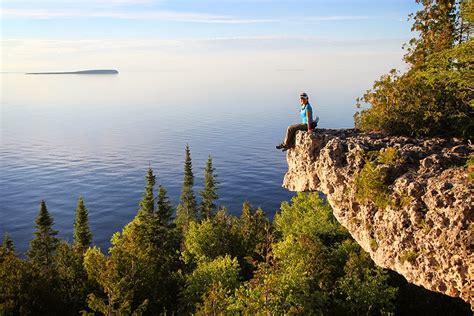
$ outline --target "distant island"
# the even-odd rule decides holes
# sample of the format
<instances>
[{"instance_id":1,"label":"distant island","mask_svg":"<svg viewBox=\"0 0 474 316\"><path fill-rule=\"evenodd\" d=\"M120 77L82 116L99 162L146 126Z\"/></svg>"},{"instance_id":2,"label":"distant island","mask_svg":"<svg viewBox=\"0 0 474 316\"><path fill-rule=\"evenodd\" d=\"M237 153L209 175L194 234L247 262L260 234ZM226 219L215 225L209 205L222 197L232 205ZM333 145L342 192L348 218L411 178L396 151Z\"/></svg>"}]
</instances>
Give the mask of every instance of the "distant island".
<instances>
[{"instance_id":1,"label":"distant island","mask_svg":"<svg viewBox=\"0 0 474 316\"><path fill-rule=\"evenodd\" d=\"M65 74L82 74L93 75L112 74L118 74L118 70L108 69L97 69L95 70L85 70L81 71L63 72L39 72L25 73L28 75L51 75L51 74L55 75L60 74L60 75Z\"/></svg>"}]
</instances>

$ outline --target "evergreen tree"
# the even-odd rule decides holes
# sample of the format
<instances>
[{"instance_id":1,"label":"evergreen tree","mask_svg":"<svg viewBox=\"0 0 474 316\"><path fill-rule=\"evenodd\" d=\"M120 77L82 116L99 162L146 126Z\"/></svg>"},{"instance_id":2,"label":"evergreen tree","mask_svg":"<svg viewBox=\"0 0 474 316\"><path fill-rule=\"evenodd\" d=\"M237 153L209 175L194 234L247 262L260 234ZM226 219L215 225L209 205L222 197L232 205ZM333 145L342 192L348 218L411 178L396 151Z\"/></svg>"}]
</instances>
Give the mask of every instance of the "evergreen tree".
<instances>
[{"instance_id":1,"label":"evergreen tree","mask_svg":"<svg viewBox=\"0 0 474 316\"><path fill-rule=\"evenodd\" d=\"M429 55L439 52L445 49L451 48L454 44L456 37L456 0L416 0L416 2L423 5L423 9L409 16L413 21L413 25L411 30L419 33L419 38L412 38L407 46L407 53L404 60L416 68L422 65L426 60Z\"/></svg>"},{"instance_id":2,"label":"evergreen tree","mask_svg":"<svg viewBox=\"0 0 474 316\"><path fill-rule=\"evenodd\" d=\"M214 202L218 199L217 188L218 183L216 180L216 175L214 175L215 168L213 166L212 159L210 155L206 164L205 170L204 183L204 189L200 192L202 197L201 210L201 218L210 218L214 213L216 209L216 206Z\"/></svg>"},{"instance_id":3,"label":"evergreen tree","mask_svg":"<svg viewBox=\"0 0 474 316\"><path fill-rule=\"evenodd\" d=\"M5 232L4 237L2 244L3 250L5 253L6 254L10 253L14 253L14 246L13 241L8 233L6 233Z\"/></svg>"},{"instance_id":4,"label":"evergreen tree","mask_svg":"<svg viewBox=\"0 0 474 316\"><path fill-rule=\"evenodd\" d=\"M32 291L32 284L36 283L35 277L31 272L30 264L20 259L11 251L5 251L4 246L0 246L0 315L34 315L31 303L33 300L34 291ZM37 296L34 297L37 301Z\"/></svg>"},{"instance_id":5,"label":"evergreen tree","mask_svg":"<svg viewBox=\"0 0 474 316\"><path fill-rule=\"evenodd\" d=\"M170 220L173 213L173 208L169 199L167 195L167 191L164 186L160 185L159 184L159 189L157 205L156 214L158 218L158 221L163 224L167 224Z\"/></svg>"},{"instance_id":6,"label":"evergreen tree","mask_svg":"<svg viewBox=\"0 0 474 316\"><path fill-rule=\"evenodd\" d=\"M72 246L63 241L58 246L54 258L55 268L54 272L57 280L57 285L55 285L58 296L62 304L62 314L72 315L77 313L79 311L85 309L88 291L93 288L84 267L84 253L87 251L89 244L78 245L84 248L77 248L78 244L76 243Z\"/></svg>"},{"instance_id":7,"label":"evergreen tree","mask_svg":"<svg viewBox=\"0 0 474 316\"><path fill-rule=\"evenodd\" d=\"M74 247L82 252L86 250L90 246L92 239L92 235L89 228L88 217L88 211L84 204L83 196L79 197L79 198L77 207L75 211L74 234L73 233L74 239Z\"/></svg>"},{"instance_id":8,"label":"evergreen tree","mask_svg":"<svg viewBox=\"0 0 474 316\"><path fill-rule=\"evenodd\" d=\"M45 201L43 199L40 204L40 208L39 213L35 221L36 232L34 233L35 237L30 244L30 248L27 254L33 264L47 268L51 266L53 256L59 243L59 239L55 236L59 233L52 228L54 222L52 217L48 212Z\"/></svg>"},{"instance_id":9,"label":"evergreen tree","mask_svg":"<svg viewBox=\"0 0 474 316\"><path fill-rule=\"evenodd\" d=\"M153 215L154 213L154 191L153 193L155 182L156 184L156 178L151 167L149 167L148 170L146 178L146 185L142 200L141 200L139 205L140 207L138 214L139 218L140 217L147 215Z\"/></svg>"},{"instance_id":10,"label":"evergreen tree","mask_svg":"<svg viewBox=\"0 0 474 316\"><path fill-rule=\"evenodd\" d=\"M267 235L267 230L270 229L270 223L264 212L261 208L253 209L250 203L246 201L243 203L242 212L239 220L238 231L239 237L245 256L249 257L258 258L258 254L264 245Z\"/></svg>"},{"instance_id":11,"label":"evergreen tree","mask_svg":"<svg viewBox=\"0 0 474 316\"><path fill-rule=\"evenodd\" d=\"M181 195L180 198L180 204L178 205L176 219L176 224L182 227L187 226L190 220L196 219L197 208L196 203L196 199L193 190L194 181L194 177L192 169L192 164L190 152L189 145L186 145L185 151L184 172L184 176Z\"/></svg>"},{"instance_id":12,"label":"evergreen tree","mask_svg":"<svg viewBox=\"0 0 474 316\"><path fill-rule=\"evenodd\" d=\"M112 246L109 250L109 256L103 255L98 248L94 247L87 250L84 256L84 265L89 278L98 284L106 294L106 298L99 293L89 294L87 303L92 310L108 315L123 314L131 314L133 310L137 314L146 308L148 314L156 315L165 310L175 310L174 301L177 294L177 277L176 273L180 266L178 248L179 250L180 241L177 230L160 224L155 216L146 214L142 216L138 215L119 232L115 233L111 240Z\"/></svg>"},{"instance_id":13,"label":"evergreen tree","mask_svg":"<svg viewBox=\"0 0 474 316\"><path fill-rule=\"evenodd\" d=\"M214 217L202 220L201 222L191 221L183 235L183 246L182 257L185 263L190 263L196 261L205 261L214 259L220 256L230 255L236 258L240 253L240 249L237 238L238 238L234 228L236 225L236 218L228 214L225 209L220 209Z\"/></svg>"}]
</instances>

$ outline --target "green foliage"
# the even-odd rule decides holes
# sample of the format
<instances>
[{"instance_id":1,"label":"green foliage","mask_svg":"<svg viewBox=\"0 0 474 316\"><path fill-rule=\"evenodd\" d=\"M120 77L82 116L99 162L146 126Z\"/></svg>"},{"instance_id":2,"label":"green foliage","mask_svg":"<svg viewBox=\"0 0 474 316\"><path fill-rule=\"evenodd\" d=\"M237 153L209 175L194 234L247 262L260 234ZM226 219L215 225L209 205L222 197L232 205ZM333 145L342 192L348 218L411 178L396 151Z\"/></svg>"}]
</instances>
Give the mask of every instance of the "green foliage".
<instances>
[{"instance_id":1,"label":"green foliage","mask_svg":"<svg viewBox=\"0 0 474 316\"><path fill-rule=\"evenodd\" d=\"M370 108L359 111L355 116L355 124L357 128L367 131L384 131L394 134L421 136L426 135L442 135L461 136L467 138L472 138L474 130L473 109L473 89L474 79L472 72L474 61L474 42L470 37L466 38L466 23L472 27L472 22L456 23L460 18L461 14L458 7L453 4L455 0L441 1L423 0L424 9L415 14L413 30L420 32L419 38L411 40L405 60L413 66L406 73L401 74L394 70L376 81L372 89L367 91L362 98L358 99L357 105L360 109L363 103L370 104ZM466 39L455 45L455 39L464 27L464 33L461 37ZM472 4L466 6L472 9Z\"/></svg>"},{"instance_id":2,"label":"green foliage","mask_svg":"<svg viewBox=\"0 0 474 316\"><path fill-rule=\"evenodd\" d=\"M165 224L169 223L171 219L173 212L173 208L169 199L167 195L167 192L164 186L160 185L159 186L159 190L157 203L156 216L157 216L160 223Z\"/></svg>"},{"instance_id":3,"label":"green foliage","mask_svg":"<svg viewBox=\"0 0 474 316\"><path fill-rule=\"evenodd\" d=\"M105 256L96 248L89 248L85 255L84 263L88 276L101 287L104 295L98 295L92 292L88 297L88 305L92 310L103 313L140 313L146 309L154 313L172 307L171 297L175 296L176 281L174 272L179 266L176 250L180 244L173 230L156 224L151 216L137 216L133 221L126 225L122 232L114 234L111 241L112 246L109 250L111 256Z\"/></svg>"},{"instance_id":4,"label":"green foliage","mask_svg":"<svg viewBox=\"0 0 474 316\"><path fill-rule=\"evenodd\" d=\"M64 312L65 308L58 285L60 281L57 268L56 256L60 241L56 236L59 233L53 229L54 222L52 217L48 212L45 201L43 199L40 204L40 209L37 217L35 223L36 230L34 239L30 242L30 247L27 253L29 259L25 264L15 260L11 256L9 263L15 266L19 270L14 270L17 275L8 276L17 280L21 284L15 290L24 290L23 283L26 278L28 290L20 293L26 296L19 299L22 303L20 307L25 313L40 314L45 314L50 313L54 314ZM16 291L10 287L10 290Z\"/></svg>"},{"instance_id":5,"label":"green foliage","mask_svg":"<svg viewBox=\"0 0 474 316\"><path fill-rule=\"evenodd\" d=\"M353 242L345 230L333 219L330 208L315 193L309 194L300 193L292 199L292 204L282 203L281 213L275 216L274 223L281 240L271 242L270 251L263 261L259 262L253 278L240 286L233 296L226 295L227 311L242 314L334 314L365 313L376 313L393 310L391 303L395 297L396 289L388 286L386 273L375 267L368 257L358 245ZM379 290L380 296L371 292ZM366 303L358 306L360 301Z\"/></svg>"},{"instance_id":6,"label":"green foliage","mask_svg":"<svg viewBox=\"0 0 474 316\"><path fill-rule=\"evenodd\" d=\"M354 315L374 313L380 313L384 314L394 310L393 300L395 299L398 290L388 285L388 273L379 268L373 268L371 259L367 253L362 251L358 253L353 252L349 254L349 258L344 267L345 275L336 282L337 291L342 297L338 299L338 303L341 309L345 310Z\"/></svg>"},{"instance_id":7,"label":"green foliage","mask_svg":"<svg viewBox=\"0 0 474 316\"><path fill-rule=\"evenodd\" d=\"M115 257L107 257L101 253L100 249L94 247L87 250L84 257L84 266L89 277L94 281L98 283L103 290L106 298L102 299L93 293L89 294L87 301L88 305L93 311L101 313L105 315L126 314L130 314L132 309L132 304L134 291L133 282L134 266L126 267L126 263ZM123 273L125 268L131 268L130 273Z\"/></svg>"},{"instance_id":8,"label":"green foliage","mask_svg":"<svg viewBox=\"0 0 474 316\"><path fill-rule=\"evenodd\" d=\"M143 216L150 215L154 214L155 210L154 193L154 186L156 182L156 178L151 167L149 167L147 172L146 181L145 191L139 205L140 207L138 212L138 216Z\"/></svg>"},{"instance_id":9,"label":"green foliage","mask_svg":"<svg viewBox=\"0 0 474 316\"><path fill-rule=\"evenodd\" d=\"M402 194L400 197L400 205L404 207L406 207L410 205L413 200L414 199L410 196L406 194Z\"/></svg>"},{"instance_id":10,"label":"green foliage","mask_svg":"<svg viewBox=\"0 0 474 316\"><path fill-rule=\"evenodd\" d=\"M180 237L177 230L163 221L163 218L153 211L154 207L154 199L153 188L155 181L151 167L148 172L146 187L140 210L135 218L125 226L123 230L114 234L111 241L112 246L109 250L110 256L105 256L96 248L89 248L84 259L84 264L89 278L98 284L104 294L90 293L88 297L88 304L91 309L98 312L111 314L116 313L128 314L133 312L137 314L147 311L153 314L168 309L176 308L174 298L177 294L177 285L178 281L177 272L180 267L178 250L180 243Z\"/></svg>"},{"instance_id":11,"label":"green foliage","mask_svg":"<svg viewBox=\"0 0 474 316\"><path fill-rule=\"evenodd\" d=\"M4 235L4 237L2 243L2 252L0 255L1 256L11 253L14 253L14 245L13 241L8 233L6 232Z\"/></svg>"},{"instance_id":12,"label":"green foliage","mask_svg":"<svg viewBox=\"0 0 474 316\"><path fill-rule=\"evenodd\" d=\"M378 248L378 244L376 240L377 239L372 238L370 241L370 247L372 251L376 251Z\"/></svg>"},{"instance_id":13,"label":"green foliage","mask_svg":"<svg viewBox=\"0 0 474 316\"><path fill-rule=\"evenodd\" d=\"M292 205L284 201L281 206L281 212L276 214L274 220L275 227L284 237L289 236L298 236L305 235L320 239L326 244L331 244L346 239L349 235L346 229L341 226L334 217L332 210L328 203L322 200L317 193L298 193L292 200Z\"/></svg>"},{"instance_id":14,"label":"green foliage","mask_svg":"<svg viewBox=\"0 0 474 316\"><path fill-rule=\"evenodd\" d=\"M232 291L223 287L221 283L214 283L210 289L207 294L203 295L203 302L196 304L195 316L220 315L225 315L230 313L228 307L232 301Z\"/></svg>"},{"instance_id":15,"label":"green foliage","mask_svg":"<svg viewBox=\"0 0 474 316\"><path fill-rule=\"evenodd\" d=\"M68 314L73 314L78 311L85 309L87 294L91 286L88 281L88 277L83 265L83 251L77 252L77 245L71 246L65 242L61 242L58 247L54 258L55 266L55 270L58 280L58 290L61 300L65 307Z\"/></svg>"},{"instance_id":16,"label":"green foliage","mask_svg":"<svg viewBox=\"0 0 474 316\"><path fill-rule=\"evenodd\" d=\"M177 214L175 220L177 226L182 227L187 227L190 221L197 219L197 209L195 196L193 190L194 181L194 177L192 169L192 162L191 158L189 145L186 145L185 151L184 172L184 176L181 194L180 199L180 203L177 208Z\"/></svg>"},{"instance_id":17,"label":"green foliage","mask_svg":"<svg viewBox=\"0 0 474 316\"><path fill-rule=\"evenodd\" d=\"M27 264L15 256L14 251L13 242L8 233L5 233L3 241L0 247L0 315L9 315L20 314L21 308L25 303L23 298L28 285L25 274Z\"/></svg>"},{"instance_id":18,"label":"green foliage","mask_svg":"<svg viewBox=\"0 0 474 316\"><path fill-rule=\"evenodd\" d=\"M420 226L423 231L425 234L429 232L430 228L430 227L427 223L425 219L422 219L420 222Z\"/></svg>"},{"instance_id":19,"label":"green foliage","mask_svg":"<svg viewBox=\"0 0 474 316\"><path fill-rule=\"evenodd\" d=\"M234 217L228 215L225 209L221 209L214 217L205 219L201 222L190 222L187 230L184 234L184 250L182 255L185 262L188 263L212 260L220 256L224 256L228 254L236 257L241 247L236 246L237 239L233 227L236 221Z\"/></svg>"},{"instance_id":20,"label":"green foliage","mask_svg":"<svg viewBox=\"0 0 474 316\"><path fill-rule=\"evenodd\" d=\"M387 147L380 150L369 151L366 155L365 164L363 168L355 176L355 187L356 191L355 196L359 203L367 203L372 202L377 207L383 209L393 204L390 198L387 183L387 174L385 166L394 166L403 163L403 159L396 148L392 147ZM402 196L400 202L402 204L411 202L411 197L406 197Z\"/></svg>"},{"instance_id":21,"label":"green foliage","mask_svg":"<svg viewBox=\"0 0 474 316\"><path fill-rule=\"evenodd\" d=\"M210 261L204 260L199 262L195 270L187 276L185 289L183 293L183 299L188 309L192 310L196 304L201 301L201 298L204 298L213 287L217 285L224 290L232 290L238 287L239 283L239 273L240 269L237 259L226 256L222 257L220 256Z\"/></svg>"},{"instance_id":22,"label":"green foliage","mask_svg":"<svg viewBox=\"0 0 474 316\"><path fill-rule=\"evenodd\" d=\"M409 43L405 45L407 49L407 53L405 56L405 61L414 66L419 67L425 62L426 58L432 54L452 47L455 41L456 33L456 14L460 14L456 11L455 0L415 0L423 5L423 9L409 16L413 21L413 25L411 30L419 33L419 37L411 39Z\"/></svg>"},{"instance_id":23,"label":"green foliage","mask_svg":"<svg viewBox=\"0 0 474 316\"><path fill-rule=\"evenodd\" d=\"M32 309L32 305L31 303L32 297L29 296L32 291L31 286L34 281L34 277L32 273L31 265L28 263L15 256L14 252L8 252L0 245L0 315L23 315L30 314Z\"/></svg>"},{"instance_id":24,"label":"green foliage","mask_svg":"<svg viewBox=\"0 0 474 316\"><path fill-rule=\"evenodd\" d=\"M283 204L281 213L275 219L275 224L282 232L285 239L275 246L274 253L285 273L296 276L296 280L300 280L299 284L306 284L307 288L306 293L299 293L296 297L304 296L303 302L294 305L299 310L321 313L335 312L345 314L356 311L362 313L389 311L394 308L390 304L396 294L383 296L389 292L394 294L397 290L388 286L386 273L375 267L369 257L358 245L353 242L347 232L333 217L331 208L315 194L300 194L292 199L293 205ZM364 274L351 268L355 265L353 261L358 264L359 268ZM384 293L375 298L373 291ZM361 296L357 299L353 297L354 292ZM359 305L359 301L365 301L366 305Z\"/></svg>"},{"instance_id":25,"label":"green foliage","mask_svg":"<svg viewBox=\"0 0 474 316\"><path fill-rule=\"evenodd\" d=\"M289 235L273 246L273 252L275 263L275 288L277 300L274 301L276 311L282 312L292 310L315 312L322 312L329 301L329 293L331 290L330 279L331 268L328 264L328 249L319 238L314 238L304 234L300 236Z\"/></svg>"},{"instance_id":26,"label":"green foliage","mask_svg":"<svg viewBox=\"0 0 474 316\"><path fill-rule=\"evenodd\" d=\"M377 158L377 162L381 164L391 165L395 165L403 162L403 159L401 158L397 149L393 147L388 147L379 151Z\"/></svg>"},{"instance_id":27,"label":"green foliage","mask_svg":"<svg viewBox=\"0 0 474 316\"><path fill-rule=\"evenodd\" d=\"M355 186L356 190L355 197L361 203L373 202L376 207L383 209L387 207L390 203L390 201L387 187L385 183L386 177L386 172L371 161L366 161L366 162L362 170L355 175Z\"/></svg>"},{"instance_id":28,"label":"green foliage","mask_svg":"<svg viewBox=\"0 0 474 316\"><path fill-rule=\"evenodd\" d=\"M402 253L399 257L400 264L401 263L408 262L413 265L416 263L416 259L418 255L415 251L410 250Z\"/></svg>"},{"instance_id":29,"label":"green foliage","mask_svg":"<svg viewBox=\"0 0 474 316\"><path fill-rule=\"evenodd\" d=\"M74 246L83 253L90 245L92 240L92 234L89 228L88 215L88 211L85 207L83 197L81 196L78 201L77 207L75 211L74 231L73 235L74 239Z\"/></svg>"},{"instance_id":30,"label":"green foliage","mask_svg":"<svg viewBox=\"0 0 474 316\"><path fill-rule=\"evenodd\" d=\"M461 14L461 32L460 36L464 34L464 38L469 38L472 25L474 21L474 2L472 1L461 1L461 8L460 6ZM460 41L464 40L463 39L462 36Z\"/></svg>"},{"instance_id":31,"label":"green foliage","mask_svg":"<svg viewBox=\"0 0 474 316\"><path fill-rule=\"evenodd\" d=\"M468 179L471 181L473 181L474 179L474 154L471 154L469 158L466 162L466 166L468 175Z\"/></svg>"},{"instance_id":32,"label":"green foliage","mask_svg":"<svg viewBox=\"0 0 474 316\"><path fill-rule=\"evenodd\" d=\"M288 293L285 289L284 283L280 282L279 277L275 271L275 267L268 262L264 262L259 264L254 277L251 281L246 282L237 289L228 306L228 310L235 314L252 315L278 315L290 313L290 309L293 313L299 311L297 306L293 308L294 302L285 302L284 292ZM297 282L300 281L296 279L293 281ZM299 285L304 287L304 284ZM291 289L287 287L291 292Z\"/></svg>"},{"instance_id":33,"label":"green foliage","mask_svg":"<svg viewBox=\"0 0 474 316\"><path fill-rule=\"evenodd\" d=\"M40 208L39 213L35 221L36 225L35 237L30 243L30 248L27 253L32 263L43 269L51 268L53 256L60 241L55 236L59 233L52 228L54 222L52 217L48 212L45 201L43 199L40 204Z\"/></svg>"},{"instance_id":34,"label":"green foliage","mask_svg":"<svg viewBox=\"0 0 474 316\"><path fill-rule=\"evenodd\" d=\"M212 217L216 209L215 201L218 199L217 188L218 183L216 179L216 175L214 175L215 168L213 167L211 155L209 157L206 164L204 175L204 188L201 192L202 201L201 206L201 218L207 218Z\"/></svg>"},{"instance_id":35,"label":"green foliage","mask_svg":"<svg viewBox=\"0 0 474 316\"><path fill-rule=\"evenodd\" d=\"M215 216L205 219L200 223L196 222L191 222L185 234L184 241L184 249L182 253L183 258L190 268L198 267L209 262L226 256L234 258L239 264L239 275L245 280L251 279L253 272L253 264L262 258L262 254L264 253L265 243L269 242L268 237L270 233L270 223L260 208L254 209L247 201L243 206L242 213L240 218L236 218L227 214L226 209L221 209ZM229 292L229 288L222 288L222 286L214 284L211 292L201 294L204 295L203 302L198 304L198 312L203 313L207 310L222 310L226 305L225 309L234 303L234 297ZM216 302L219 297L221 300L224 295L228 299L225 304L223 301ZM184 297L188 296L185 292Z\"/></svg>"},{"instance_id":36,"label":"green foliage","mask_svg":"<svg viewBox=\"0 0 474 316\"><path fill-rule=\"evenodd\" d=\"M272 229L271 224L261 208L254 209L249 202L244 202L241 215L237 222L237 224L234 228L242 250L242 255L251 261L252 260L257 260L262 252L265 245L266 240ZM244 270L249 269L248 265L241 263Z\"/></svg>"}]
</instances>

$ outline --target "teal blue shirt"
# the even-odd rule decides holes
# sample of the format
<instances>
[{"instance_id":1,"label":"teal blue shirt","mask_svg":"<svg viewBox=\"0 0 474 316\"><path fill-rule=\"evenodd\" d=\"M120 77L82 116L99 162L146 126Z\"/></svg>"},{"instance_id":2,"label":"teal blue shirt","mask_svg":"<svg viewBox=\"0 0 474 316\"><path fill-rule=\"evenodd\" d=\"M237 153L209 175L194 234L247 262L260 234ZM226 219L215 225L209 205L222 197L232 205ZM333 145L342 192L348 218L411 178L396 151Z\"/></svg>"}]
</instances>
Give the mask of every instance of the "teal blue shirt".
<instances>
[{"instance_id":1,"label":"teal blue shirt","mask_svg":"<svg viewBox=\"0 0 474 316\"><path fill-rule=\"evenodd\" d=\"M313 120L313 118L312 113L313 113L311 105L308 102L306 105L301 107L300 113L303 125L304 124L308 124L307 117L307 112L309 112L310 124Z\"/></svg>"}]
</instances>

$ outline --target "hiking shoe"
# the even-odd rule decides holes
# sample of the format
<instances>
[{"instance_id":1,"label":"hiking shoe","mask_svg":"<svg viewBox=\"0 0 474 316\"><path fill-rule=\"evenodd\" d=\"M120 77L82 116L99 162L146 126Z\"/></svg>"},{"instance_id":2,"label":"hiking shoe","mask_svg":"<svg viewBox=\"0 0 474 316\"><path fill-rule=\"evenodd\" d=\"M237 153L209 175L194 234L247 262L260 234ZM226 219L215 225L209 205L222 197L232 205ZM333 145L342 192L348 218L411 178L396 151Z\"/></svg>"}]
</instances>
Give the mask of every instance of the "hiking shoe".
<instances>
[{"instance_id":1,"label":"hiking shoe","mask_svg":"<svg viewBox=\"0 0 474 316\"><path fill-rule=\"evenodd\" d=\"M282 147L282 152L284 152L288 150L289 148L288 147L284 147L283 149Z\"/></svg>"},{"instance_id":2,"label":"hiking shoe","mask_svg":"<svg viewBox=\"0 0 474 316\"><path fill-rule=\"evenodd\" d=\"M282 143L282 144L277 145L276 148L277 149L283 149L287 147Z\"/></svg>"}]
</instances>

